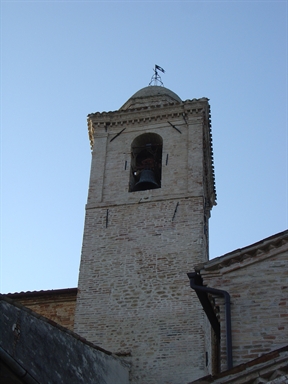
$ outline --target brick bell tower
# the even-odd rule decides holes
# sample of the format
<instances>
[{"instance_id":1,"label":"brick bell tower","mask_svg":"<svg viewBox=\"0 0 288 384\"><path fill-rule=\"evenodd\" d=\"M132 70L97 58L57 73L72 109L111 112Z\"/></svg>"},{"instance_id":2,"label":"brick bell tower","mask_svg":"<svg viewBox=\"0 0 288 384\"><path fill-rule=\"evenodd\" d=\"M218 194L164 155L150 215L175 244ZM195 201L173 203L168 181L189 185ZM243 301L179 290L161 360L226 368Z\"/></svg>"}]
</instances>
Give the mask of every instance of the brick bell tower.
<instances>
[{"instance_id":1,"label":"brick bell tower","mask_svg":"<svg viewBox=\"0 0 288 384\"><path fill-rule=\"evenodd\" d=\"M92 152L92 162L81 259L74 331L97 345L120 356L131 364L131 383L183 384L209 373L210 355L209 332L205 332L207 322L198 300L190 288L187 273L191 271L194 265L208 260L208 221L211 209L215 202L214 178L210 124L210 110L207 98L182 101L175 93L164 87L155 85L146 87L135 93L119 110L111 112L98 112L88 115L88 126Z\"/></svg>"}]
</instances>

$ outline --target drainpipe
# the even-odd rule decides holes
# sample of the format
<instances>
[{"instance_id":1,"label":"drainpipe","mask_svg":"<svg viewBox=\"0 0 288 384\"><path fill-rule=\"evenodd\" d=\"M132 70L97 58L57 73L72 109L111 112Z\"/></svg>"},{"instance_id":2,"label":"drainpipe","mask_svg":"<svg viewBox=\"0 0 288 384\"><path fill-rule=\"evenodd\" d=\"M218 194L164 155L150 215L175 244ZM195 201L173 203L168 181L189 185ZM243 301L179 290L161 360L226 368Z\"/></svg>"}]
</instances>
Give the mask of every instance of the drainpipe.
<instances>
[{"instance_id":1,"label":"drainpipe","mask_svg":"<svg viewBox=\"0 0 288 384\"><path fill-rule=\"evenodd\" d=\"M200 274L193 272L187 274L190 281L190 287L195 290L198 297L207 316L210 323L214 330L214 332L216 328L215 321L214 315L216 318L215 312L212 316L210 301L208 306L207 304L209 300L207 296L208 293L218 296L224 297L225 301L225 311L226 333L226 344L227 366L228 370L233 368L232 351L231 323L231 317L230 296L227 291L217 289L203 286L203 280ZM220 338L220 332L216 331L216 336ZM203 292L205 295L204 297Z\"/></svg>"}]
</instances>

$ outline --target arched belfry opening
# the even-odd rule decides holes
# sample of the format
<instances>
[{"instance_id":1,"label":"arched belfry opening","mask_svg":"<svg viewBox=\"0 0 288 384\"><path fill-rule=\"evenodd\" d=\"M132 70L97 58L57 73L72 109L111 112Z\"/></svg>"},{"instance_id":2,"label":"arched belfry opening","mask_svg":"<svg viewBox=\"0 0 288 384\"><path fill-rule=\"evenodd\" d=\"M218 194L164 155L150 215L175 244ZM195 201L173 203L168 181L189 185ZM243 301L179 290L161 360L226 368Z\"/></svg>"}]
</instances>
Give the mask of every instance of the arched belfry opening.
<instances>
[{"instance_id":1,"label":"arched belfry opening","mask_svg":"<svg viewBox=\"0 0 288 384\"><path fill-rule=\"evenodd\" d=\"M152 189L161 188L162 155L163 140L160 135L153 133L145 133L135 138L131 145L131 166L129 188L129 192L142 191Z\"/></svg>"}]
</instances>

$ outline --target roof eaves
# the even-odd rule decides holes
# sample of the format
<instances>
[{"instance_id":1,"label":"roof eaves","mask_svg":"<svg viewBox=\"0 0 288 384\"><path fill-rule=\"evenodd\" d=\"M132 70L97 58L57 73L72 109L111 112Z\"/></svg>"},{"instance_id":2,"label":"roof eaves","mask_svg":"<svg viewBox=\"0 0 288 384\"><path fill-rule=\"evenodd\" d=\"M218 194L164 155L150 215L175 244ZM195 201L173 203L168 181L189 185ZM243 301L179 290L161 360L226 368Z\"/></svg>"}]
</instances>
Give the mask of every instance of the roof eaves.
<instances>
[{"instance_id":1,"label":"roof eaves","mask_svg":"<svg viewBox=\"0 0 288 384\"><path fill-rule=\"evenodd\" d=\"M25 298L32 297L40 296L45 297L43 296L60 295L77 295L78 288L67 288L65 289L46 290L34 291L30 291L22 292L24 291L19 292L3 294L6 297L13 299Z\"/></svg>"},{"instance_id":2,"label":"roof eaves","mask_svg":"<svg viewBox=\"0 0 288 384\"><path fill-rule=\"evenodd\" d=\"M209 375L189 383L190 384L200 384L217 383L222 384L227 383L237 383L246 384L251 383L250 379L259 379L262 377L269 377L269 374L272 375L278 370L278 377L282 374L288 373L288 345L287 345L278 349L265 354L257 358L241 364L232 368L232 369L222 372L213 376Z\"/></svg>"},{"instance_id":3,"label":"roof eaves","mask_svg":"<svg viewBox=\"0 0 288 384\"><path fill-rule=\"evenodd\" d=\"M220 269L229 266L234 263L240 262L248 258L261 256L269 253L272 249L280 247L288 242L288 230L278 233L246 247L235 250L224 255L213 259L203 264L196 266L195 269L197 271L203 270L210 271Z\"/></svg>"}]
</instances>

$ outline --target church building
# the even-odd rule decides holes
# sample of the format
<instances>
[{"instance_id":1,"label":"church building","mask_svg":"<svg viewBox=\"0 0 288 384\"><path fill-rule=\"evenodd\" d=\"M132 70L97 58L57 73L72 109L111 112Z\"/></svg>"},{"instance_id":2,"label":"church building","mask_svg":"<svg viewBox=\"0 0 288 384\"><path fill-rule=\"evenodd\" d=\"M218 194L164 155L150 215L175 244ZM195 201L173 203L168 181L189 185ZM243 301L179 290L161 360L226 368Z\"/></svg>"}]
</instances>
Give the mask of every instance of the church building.
<instances>
[{"instance_id":1,"label":"church building","mask_svg":"<svg viewBox=\"0 0 288 384\"><path fill-rule=\"evenodd\" d=\"M88 130L92 153L92 160L80 266L78 288L64 290L4 295L1 299L1 367L3 374L15 380L6 383L30 382L41 383L178 384L218 382L252 383L251 378L265 377L262 382L288 383L288 274L287 269L288 247L288 230L215 259L209 260L209 221L211 210L216 203L210 111L208 99L204 98L182 101L178 95L161 85L150 85L136 92L118 111L92 113L88 115ZM47 358L51 354L56 354L52 364ZM263 355L268 356L264 362L259 360Z\"/></svg>"},{"instance_id":2,"label":"church building","mask_svg":"<svg viewBox=\"0 0 288 384\"><path fill-rule=\"evenodd\" d=\"M209 336L205 334L205 315L196 296L189 288L187 273L197 264L208 261L208 223L211 209L215 202L215 196L210 127L210 112L207 98L183 101L174 93L161 86L149 86L135 93L118 111L106 113L95 113L88 116L89 134L93 150L90 180L75 316L75 332L96 344L119 355L126 356L131 360L133 382L155 382L155 377L162 382L184 382L207 373L206 354L209 348Z\"/></svg>"}]
</instances>

